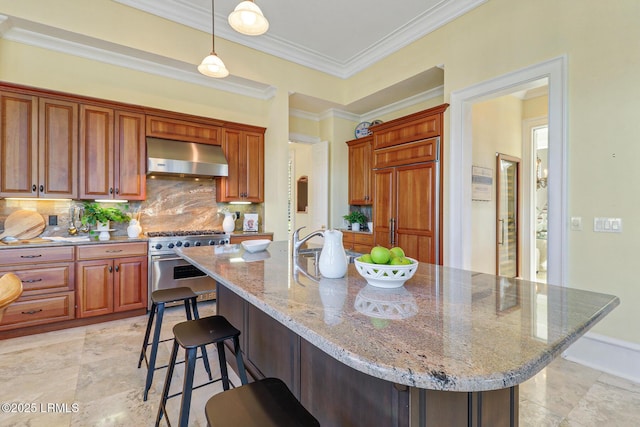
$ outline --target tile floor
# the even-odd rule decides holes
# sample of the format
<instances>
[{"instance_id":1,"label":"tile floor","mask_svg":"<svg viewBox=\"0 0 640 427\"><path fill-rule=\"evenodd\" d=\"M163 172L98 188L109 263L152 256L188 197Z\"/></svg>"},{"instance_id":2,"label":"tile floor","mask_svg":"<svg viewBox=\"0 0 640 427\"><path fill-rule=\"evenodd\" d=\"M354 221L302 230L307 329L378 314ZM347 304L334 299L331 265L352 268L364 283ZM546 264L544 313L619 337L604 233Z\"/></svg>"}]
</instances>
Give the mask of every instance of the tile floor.
<instances>
[{"instance_id":1,"label":"tile floor","mask_svg":"<svg viewBox=\"0 0 640 427\"><path fill-rule=\"evenodd\" d=\"M56 427L61 426L153 426L159 399L166 370L157 371L147 403L141 399L147 369L137 369L138 356L147 318L142 316L123 320L32 336L0 341L0 403L31 403L22 413L0 411L0 426ZM578 427L603 426L640 426L640 385L559 358L547 368L520 387L520 426L574 426ZM206 401L212 394L221 390L220 382L194 391L189 424L194 427L206 426L203 409ZM171 337L171 325L184 319L184 310L178 306L167 310L163 332L165 338ZM180 397L169 400L168 410L172 423L176 425ZM171 387L177 390L181 388L183 370L181 365L175 372ZM161 347L158 360L168 360L171 342L165 342ZM199 304L201 315L214 314L215 303ZM205 381L202 365L198 363L199 380ZM216 357L211 355L212 369L217 368ZM237 385L235 376L231 380Z\"/></svg>"}]
</instances>

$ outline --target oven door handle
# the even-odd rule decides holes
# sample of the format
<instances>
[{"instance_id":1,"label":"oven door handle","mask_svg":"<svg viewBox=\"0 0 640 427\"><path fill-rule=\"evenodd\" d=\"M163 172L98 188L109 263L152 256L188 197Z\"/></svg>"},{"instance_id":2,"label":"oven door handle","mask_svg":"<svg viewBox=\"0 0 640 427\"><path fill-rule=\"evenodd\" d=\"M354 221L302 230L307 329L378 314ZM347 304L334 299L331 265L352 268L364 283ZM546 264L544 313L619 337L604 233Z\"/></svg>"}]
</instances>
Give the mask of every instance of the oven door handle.
<instances>
[{"instance_id":1,"label":"oven door handle","mask_svg":"<svg viewBox=\"0 0 640 427\"><path fill-rule=\"evenodd\" d=\"M152 261L171 261L182 260L186 262L186 260L184 260L184 258L177 256L168 256L170 257L164 256L152 256Z\"/></svg>"}]
</instances>

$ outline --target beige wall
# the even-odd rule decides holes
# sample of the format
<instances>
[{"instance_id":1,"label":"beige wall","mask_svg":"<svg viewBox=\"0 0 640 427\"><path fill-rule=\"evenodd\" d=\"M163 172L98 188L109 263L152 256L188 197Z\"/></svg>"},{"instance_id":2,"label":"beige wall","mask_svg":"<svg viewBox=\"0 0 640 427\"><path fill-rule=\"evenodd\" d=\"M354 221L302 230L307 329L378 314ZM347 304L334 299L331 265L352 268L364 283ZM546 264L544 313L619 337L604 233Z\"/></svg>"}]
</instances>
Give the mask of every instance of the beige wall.
<instances>
[{"instance_id":1,"label":"beige wall","mask_svg":"<svg viewBox=\"0 0 640 427\"><path fill-rule=\"evenodd\" d=\"M496 274L495 242L496 238L496 153L522 158L522 102L519 98L512 96L504 96L488 101L474 104L472 113L473 131L473 154L472 159L473 165L491 169L493 173L492 201L472 201L472 247L471 270L492 274Z\"/></svg>"},{"instance_id":2,"label":"beige wall","mask_svg":"<svg viewBox=\"0 0 640 427\"><path fill-rule=\"evenodd\" d=\"M640 329L629 326L640 324L640 314L634 304L640 300L640 288L631 259L640 246L637 187L640 177L637 161L640 156L640 121L637 117L640 110L640 56L638 52L640 4L637 0L598 1L592 0L492 0L346 80L337 79L220 39L216 49L235 75L272 85L277 89L274 100L260 101L193 85L6 41L0 41L0 79L4 80L245 122L268 127L266 143L269 174L266 184L265 227L275 232L276 239L286 238L286 164L288 156L288 93L297 92L346 104L440 64L445 64L444 102L448 101L452 92L561 55L567 57L568 215L583 217L584 231L569 233L567 285L618 295L623 303L594 328L595 332L640 344ZM210 36L107 0L60 0L55 2L0 0L2 12L176 58L197 64L209 50ZM334 222L346 210L346 140L352 136L352 125L335 118L320 124L320 136L330 142L331 217ZM590 226L594 216L622 217L622 234L593 233ZM445 138L445 166L449 154Z\"/></svg>"}]
</instances>

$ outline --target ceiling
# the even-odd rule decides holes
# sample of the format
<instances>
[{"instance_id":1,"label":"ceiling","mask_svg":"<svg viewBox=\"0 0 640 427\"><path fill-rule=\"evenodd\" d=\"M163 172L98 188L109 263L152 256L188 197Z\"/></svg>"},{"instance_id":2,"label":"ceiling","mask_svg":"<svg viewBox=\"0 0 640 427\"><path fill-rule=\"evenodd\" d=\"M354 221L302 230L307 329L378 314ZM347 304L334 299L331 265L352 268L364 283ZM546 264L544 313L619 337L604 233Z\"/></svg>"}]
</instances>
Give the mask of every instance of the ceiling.
<instances>
[{"instance_id":1,"label":"ceiling","mask_svg":"<svg viewBox=\"0 0 640 427\"><path fill-rule=\"evenodd\" d=\"M366 68L372 64L487 1L483 0L404 0L390 6L388 0L255 0L269 21L270 25L268 32L260 36L248 36L237 33L228 24L227 17L241 0L215 0L215 35L241 44L339 77L346 78ZM118 2L206 32L211 33L211 0L113 0Z\"/></svg>"},{"instance_id":2,"label":"ceiling","mask_svg":"<svg viewBox=\"0 0 640 427\"><path fill-rule=\"evenodd\" d=\"M241 0L215 0L215 35L252 48L341 78L347 78L483 3L488 0L403 0L400 4L389 7L389 1L373 0L254 0L270 23L269 31L262 36L248 36L237 33L228 25L227 18L229 14ZM290 107L295 110L316 114L320 114L328 110L338 110L361 117L393 104L400 103L404 100L422 96L437 96L436 91L443 86L444 76L442 68L435 67L348 105L340 105L302 94L291 94ZM193 28L207 32L211 32L211 0L113 0L118 2Z\"/></svg>"}]
</instances>

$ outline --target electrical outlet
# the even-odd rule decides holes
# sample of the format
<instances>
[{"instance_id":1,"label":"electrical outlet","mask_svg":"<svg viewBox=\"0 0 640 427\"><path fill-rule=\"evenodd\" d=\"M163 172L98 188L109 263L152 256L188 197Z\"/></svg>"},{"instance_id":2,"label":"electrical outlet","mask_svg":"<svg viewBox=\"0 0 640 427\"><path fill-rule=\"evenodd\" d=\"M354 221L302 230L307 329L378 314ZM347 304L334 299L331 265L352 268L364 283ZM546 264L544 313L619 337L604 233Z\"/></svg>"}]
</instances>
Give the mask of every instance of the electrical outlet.
<instances>
[{"instance_id":1,"label":"electrical outlet","mask_svg":"<svg viewBox=\"0 0 640 427\"><path fill-rule=\"evenodd\" d=\"M58 225L58 219L57 215L49 215L48 218L48 224L52 226L54 226Z\"/></svg>"},{"instance_id":2,"label":"electrical outlet","mask_svg":"<svg viewBox=\"0 0 640 427\"><path fill-rule=\"evenodd\" d=\"M621 218L596 217L594 219L594 232L617 233L622 233L622 222Z\"/></svg>"},{"instance_id":3,"label":"electrical outlet","mask_svg":"<svg viewBox=\"0 0 640 427\"><path fill-rule=\"evenodd\" d=\"M576 231L581 231L582 229L582 221L581 217L571 217L571 230Z\"/></svg>"}]
</instances>

